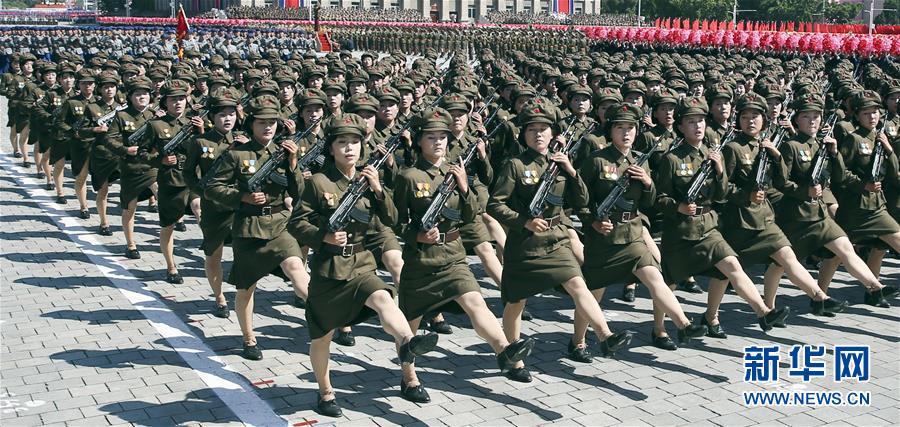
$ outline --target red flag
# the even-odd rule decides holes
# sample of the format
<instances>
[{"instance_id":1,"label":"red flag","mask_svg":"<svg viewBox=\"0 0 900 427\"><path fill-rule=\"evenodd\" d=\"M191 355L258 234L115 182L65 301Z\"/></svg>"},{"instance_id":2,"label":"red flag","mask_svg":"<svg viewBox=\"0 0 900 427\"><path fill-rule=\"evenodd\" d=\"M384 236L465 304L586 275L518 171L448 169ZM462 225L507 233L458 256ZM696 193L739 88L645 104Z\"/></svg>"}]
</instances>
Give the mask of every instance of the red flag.
<instances>
[{"instance_id":1,"label":"red flag","mask_svg":"<svg viewBox=\"0 0 900 427\"><path fill-rule=\"evenodd\" d=\"M182 43L184 38L186 38L190 30L189 26L183 7L179 4L179 10L177 14L176 39L178 47L178 56L179 60L183 59L183 47Z\"/></svg>"}]
</instances>

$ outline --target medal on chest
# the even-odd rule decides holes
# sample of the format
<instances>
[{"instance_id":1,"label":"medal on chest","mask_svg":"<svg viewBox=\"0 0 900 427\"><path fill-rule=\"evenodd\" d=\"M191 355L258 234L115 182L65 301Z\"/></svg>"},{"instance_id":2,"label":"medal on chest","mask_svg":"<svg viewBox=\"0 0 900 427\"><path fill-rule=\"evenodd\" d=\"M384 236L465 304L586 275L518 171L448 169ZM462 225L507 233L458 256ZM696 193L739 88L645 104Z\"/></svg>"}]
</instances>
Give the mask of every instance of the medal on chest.
<instances>
[{"instance_id":1,"label":"medal on chest","mask_svg":"<svg viewBox=\"0 0 900 427\"><path fill-rule=\"evenodd\" d=\"M752 165L753 163L753 157L750 153L746 153L746 152L741 154L741 163L744 165Z\"/></svg>"},{"instance_id":2,"label":"medal on chest","mask_svg":"<svg viewBox=\"0 0 900 427\"><path fill-rule=\"evenodd\" d=\"M84 114L84 110L83 107L79 106L75 106L74 109L74 113L76 116L80 116Z\"/></svg>"},{"instance_id":3,"label":"medal on chest","mask_svg":"<svg viewBox=\"0 0 900 427\"><path fill-rule=\"evenodd\" d=\"M430 189L430 183L422 182L417 182L416 187L415 198L425 198L431 196Z\"/></svg>"},{"instance_id":4,"label":"medal on chest","mask_svg":"<svg viewBox=\"0 0 900 427\"><path fill-rule=\"evenodd\" d=\"M171 137L170 133L170 129L168 128L164 128L163 130L162 128L164 138L169 138Z\"/></svg>"},{"instance_id":5,"label":"medal on chest","mask_svg":"<svg viewBox=\"0 0 900 427\"><path fill-rule=\"evenodd\" d=\"M124 130L129 131L134 131L135 129L135 123L133 122L128 121L124 121Z\"/></svg>"},{"instance_id":6,"label":"medal on chest","mask_svg":"<svg viewBox=\"0 0 900 427\"><path fill-rule=\"evenodd\" d=\"M307 147L303 146L299 147L299 153L301 156L305 154L307 151Z\"/></svg>"},{"instance_id":7,"label":"medal on chest","mask_svg":"<svg viewBox=\"0 0 900 427\"><path fill-rule=\"evenodd\" d=\"M336 199L335 194L326 192L322 194L324 199L326 207L335 207L336 203Z\"/></svg>"},{"instance_id":8,"label":"medal on chest","mask_svg":"<svg viewBox=\"0 0 900 427\"><path fill-rule=\"evenodd\" d=\"M613 180L617 180L618 178L616 165L604 165L603 168L603 175L604 179Z\"/></svg>"},{"instance_id":9,"label":"medal on chest","mask_svg":"<svg viewBox=\"0 0 900 427\"><path fill-rule=\"evenodd\" d=\"M799 160L803 162L807 162L811 160L811 150L801 149L798 154L799 154Z\"/></svg>"},{"instance_id":10,"label":"medal on chest","mask_svg":"<svg viewBox=\"0 0 900 427\"><path fill-rule=\"evenodd\" d=\"M537 183L539 178L537 177L539 176L536 170L526 169L523 173L522 182L527 185L532 185Z\"/></svg>"},{"instance_id":11,"label":"medal on chest","mask_svg":"<svg viewBox=\"0 0 900 427\"><path fill-rule=\"evenodd\" d=\"M676 172L677 176L685 177L693 175L693 163L687 163L683 162L677 165Z\"/></svg>"},{"instance_id":12,"label":"medal on chest","mask_svg":"<svg viewBox=\"0 0 900 427\"><path fill-rule=\"evenodd\" d=\"M202 147L201 148L202 152L201 157L204 158L212 158L213 156L214 147L210 147L204 146Z\"/></svg>"},{"instance_id":13,"label":"medal on chest","mask_svg":"<svg viewBox=\"0 0 900 427\"><path fill-rule=\"evenodd\" d=\"M872 153L872 149L866 141L860 141L858 149L859 147L860 154L865 155L869 155Z\"/></svg>"}]
</instances>

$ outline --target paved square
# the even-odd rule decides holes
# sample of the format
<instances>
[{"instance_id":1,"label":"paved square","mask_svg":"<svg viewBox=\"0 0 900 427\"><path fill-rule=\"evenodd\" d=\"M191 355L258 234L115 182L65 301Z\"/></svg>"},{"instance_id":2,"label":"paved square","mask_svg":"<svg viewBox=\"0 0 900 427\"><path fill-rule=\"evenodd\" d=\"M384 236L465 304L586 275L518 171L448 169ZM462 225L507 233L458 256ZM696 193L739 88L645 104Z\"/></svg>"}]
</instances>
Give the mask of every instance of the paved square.
<instances>
[{"instance_id":1,"label":"paved square","mask_svg":"<svg viewBox=\"0 0 900 427\"><path fill-rule=\"evenodd\" d=\"M853 303L846 313L832 319L810 316L807 297L786 283L778 300L795 310L787 328L761 334L751 309L733 293L725 296L721 319L731 336L726 340L705 339L671 353L650 345L651 305L646 288L639 288L635 304L618 301L621 286L612 287L602 305L614 330L636 330L633 347L612 359L597 358L589 365L564 359L573 313L571 300L553 292L528 301L536 320L523 323L523 333L539 341L529 363L536 380L529 384L512 383L498 374L490 348L477 337L465 317L448 316L455 333L441 337L437 351L419 359L420 377L433 399L427 406L410 403L399 397L400 376L392 341L374 322L358 325L356 347L333 346L332 376L345 418L330 421L312 412L316 391L308 357L309 339L302 310L292 307L290 286L270 276L257 291L255 326L266 359L253 363L240 358L241 339L236 317L221 319L211 316L212 303L203 272L200 229L190 218L187 233L176 233L176 256L186 283L172 286L164 281L164 264L157 247L158 219L141 205L136 229L142 260L125 260L116 185L110 196L113 237L95 235L99 223L92 203L92 219L79 220L70 177L66 178L68 205L55 205L52 193L12 156L0 155L0 203L3 225L0 235L0 301L2 421L3 425L170 425L174 424L341 425L619 425L818 425L828 423L860 425L900 425L900 326L897 308L878 309L862 305L862 288L841 271L832 287L833 295ZM832 383L833 364L828 363L828 376L805 383L787 376L790 346L797 344L863 344L871 347L870 381ZM870 391L870 406L745 406L741 398L743 391ZM775 384L744 383L743 347L781 344L781 381ZM706 296L677 293L690 316L702 314ZM500 314L499 290L488 278L482 280L485 297L494 313ZM888 283L897 284L900 262L888 258L882 277ZM0 134L0 149L10 152L6 128ZM475 258L469 257L478 278L486 276ZM233 306L234 289L226 284L227 295ZM5 101L0 108L0 117L5 117Z\"/></svg>"}]
</instances>

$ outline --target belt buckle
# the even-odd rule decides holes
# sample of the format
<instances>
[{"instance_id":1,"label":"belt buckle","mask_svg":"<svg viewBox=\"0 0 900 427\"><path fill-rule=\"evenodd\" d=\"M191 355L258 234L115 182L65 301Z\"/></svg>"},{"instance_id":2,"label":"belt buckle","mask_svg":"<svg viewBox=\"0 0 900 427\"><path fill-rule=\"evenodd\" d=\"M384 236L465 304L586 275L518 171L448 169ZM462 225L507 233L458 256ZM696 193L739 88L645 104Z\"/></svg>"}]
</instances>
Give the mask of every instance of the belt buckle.
<instances>
[{"instance_id":1,"label":"belt buckle","mask_svg":"<svg viewBox=\"0 0 900 427\"><path fill-rule=\"evenodd\" d=\"M270 206L265 206L261 207L261 215L272 215L272 207Z\"/></svg>"},{"instance_id":2,"label":"belt buckle","mask_svg":"<svg viewBox=\"0 0 900 427\"><path fill-rule=\"evenodd\" d=\"M624 212L622 215L622 222L629 221L632 219L632 213L630 212Z\"/></svg>"},{"instance_id":3,"label":"belt buckle","mask_svg":"<svg viewBox=\"0 0 900 427\"><path fill-rule=\"evenodd\" d=\"M437 240L435 244L438 245L444 245L446 242L446 233L439 233L438 239Z\"/></svg>"},{"instance_id":4,"label":"belt buckle","mask_svg":"<svg viewBox=\"0 0 900 427\"><path fill-rule=\"evenodd\" d=\"M354 246L350 244L346 244L342 246L341 247L341 256L344 257L349 257L353 255L353 250Z\"/></svg>"}]
</instances>

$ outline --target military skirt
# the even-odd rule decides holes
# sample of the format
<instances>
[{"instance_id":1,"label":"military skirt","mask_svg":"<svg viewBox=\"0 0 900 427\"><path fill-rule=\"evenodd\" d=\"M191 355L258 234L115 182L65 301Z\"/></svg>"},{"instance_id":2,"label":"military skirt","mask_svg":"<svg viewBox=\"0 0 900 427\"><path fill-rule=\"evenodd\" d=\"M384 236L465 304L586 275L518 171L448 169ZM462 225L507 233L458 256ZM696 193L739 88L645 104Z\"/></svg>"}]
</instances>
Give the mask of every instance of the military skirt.
<instances>
[{"instance_id":1,"label":"military skirt","mask_svg":"<svg viewBox=\"0 0 900 427\"><path fill-rule=\"evenodd\" d=\"M478 180L470 180L470 188L476 191L478 207L478 213L474 221L465 223L459 226L460 236L464 246L468 251L482 243L491 241L491 237L485 224L482 214L485 212L489 197L489 193L487 187Z\"/></svg>"},{"instance_id":2,"label":"military skirt","mask_svg":"<svg viewBox=\"0 0 900 427\"><path fill-rule=\"evenodd\" d=\"M69 141L69 153L71 161L71 167L73 176L78 176L86 165L89 163L91 148L91 141L86 142L78 139Z\"/></svg>"},{"instance_id":3,"label":"military skirt","mask_svg":"<svg viewBox=\"0 0 900 427\"><path fill-rule=\"evenodd\" d=\"M723 280L727 278L715 265L729 256L738 257L736 253L717 229L712 229L700 240L690 240L684 239L664 233L662 237L662 243L660 248L662 261L661 265L664 278L667 284L679 283L693 276L703 276Z\"/></svg>"},{"instance_id":4,"label":"military skirt","mask_svg":"<svg viewBox=\"0 0 900 427\"><path fill-rule=\"evenodd\" d=\"M364 242L365 248L373 252L373 254L377 254L376 259L380 259L380 255L391 250L402 250L400 243L395 234L389 227L381 227L379 228L368 228Z\"/></svg>"},{"instance_id":5,"label":"military skirt","mask_svg":"<svg viewBox=\"0 0 900 427\"><path fill-rule=\"evenodd\" d=\"M366 300L374 293L380 290L385 290L394 296L394 290L378 277L374 271L365 272L349 280L340 280L323 277L319 275L312 275L309 286L309 295L305 314L311 339L317 339L323 337L335 329L360 323L376 315L375 311L365 305ZM317 252L316 256L323 256Z\"/></svg>"},{"instance_id":6,"label":"military skirt","mask_svg":"<svg viewBox=\"0 0 900 427\"><path fill-rule=\"evenodd\" d=\"M558 246L545 255L531 256L526 256L519 258L504 257L506 261L501 282L501 300L506 303L514 303L556 287L575 277L582 277L581 269L569 243ZM514 250L521 251L520 247ZM506 250L511 248L507 245Z\"/></svg>"},{"instance_id":7,"label":"military skirt","mask_svg":"<svg viewBox=\"0 0 900 427\"><path fill-rule=\"evenodd\" d=\"M68 159L70 158L70 152L69 141L66 139L53 139L51 143L50 152L50 164L52 165L56 163L61 160Z\"/></svg>"},{"instance_id":8,"label":"military skirt","mask_svg":"<svg viewBox=\"0 0 900 427\"><path fill-rule=\"evenodd\" d=\"M149 199L152 195L150 188L156 181L158 169L149 166L142 163L137 163L130 159L128 160L121 160L119 165L120 175L120 202L123 209L127 208L131 201L137 200L138 202Z\"/></svg>"},{"instance_id":9,"label":"military skirt","mask_svg":"<svg viewBox=\"0 0 900 427\"><path fill-rule=\"evenodd\" d=\"M480 287L464 259L454 263L436 268L405 263L401 276L401 281L399 287L399 306L408 320L415 319L428 313L445 312L459 314L465 312L454 300L469 292L480 292Z\"/></svg>"},{"instance_id":10,"label":"military skirt","mask_svg":"<svg viewBox=\"0 0 900 427\"><path fill-rule=\"evenodd\" d=\"M114 157L100 155L96 150L92 150L89 165L89 170L91 178L91 185L95 192L100 190L104 184L110 184L118 180L120 175L119 170L119 161Z\"/></svg>"},{"instance_id":11,"label":"military skirt","mask_svg":"<svg viewBox=\"0 0 900 427\"><path fill-rule=\"evenodd\" d=\"M201 217L199 223L203 238L201 248L206 256L210 256L220 247L231 242L232 230L234 219L234 212L221 210L205 199L201 199Z\"/></svg>"},{"instance_id":12,"label":"military skirt","mask_svg":"<svg viewBox=\"0 0 900 427\"><path fill-rule=\"evenodd\" d=\"M791 243L779 227L773 222L766 226L764 230L752 230L733 227L724 227L722 235L734 251L736 251L742 265L746 267L758 264L767 264L772 262L771 255L780 249L786 246L791 246Z\"/></svg>"},{"instance_id":13,"label":"military skirt","mask_svg":"<svg viewBox=\"0 0 900 427\"><path fill-rule=\"evenodd\" d=\"M825 259L834 257L833 253L825 247L826 244L847 235L830 216L818 221L799 221L779 220L778 224L790 242L793 250L798 259L805 259L807 256L814 255Z\"/></svg>"},{"instance_id":14,"label":"military skirt","mask_svg":"<svg viewBox=\"0 0 900 427\"><path fill-rule=\"evenodd\" d=\"M866 246L870 246L880 249L889 249L889 246L879 239L880 236L896 233L900 231L900 227L897 222L890 214L886 208L884 208L874 211L868 211L859 209L847 208L843 206L839 206L835 219L840 226L848 235L852 243Z\"/></svg>"},{"instance_id":15,"label":"military skirt","mask_svg":"<svg viewBox=\"0 0 900 427\"><path fill-rule=\"evenodd\" d=\"M190 207L190 202L199 196L192 193L188 187L174 187L163 185L159 185L158 192L158 198L160 225L162 227L167 227L174 224L185 215L193 213Z\"/></svg>"},{"instance_id":16,"label":"military skirt","mask_svg":"<svg viewBox=\"0 0 900 427\"><path fill-rule=\"evenodd\" d=\"M603 288L612 284L627 283L633 283L639 281L634 274L635 270L648 266L661 269L660 263L655 260L644 240L622 244L596 244L586 245L584 251L585 263L582 268L588 288L592 290Z\"/></svg>"},{"instance_id":17,"label":"military skirt","mask_svg":"<svg viewBox=\"0 0 900 427\"><path fill-rule=\"evenodd\" d=\"M232 244L234 259L231 271L227 281L238 289L247 289L261 279L270 274L274 274L283 278L287 277L280 268L281 262L291 257L301 257L301 251L297 241L286 231L284 231L272 240L253 238L233 237Z\"/></svg>"}]
</instances>

